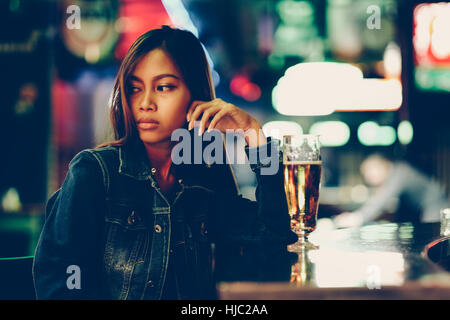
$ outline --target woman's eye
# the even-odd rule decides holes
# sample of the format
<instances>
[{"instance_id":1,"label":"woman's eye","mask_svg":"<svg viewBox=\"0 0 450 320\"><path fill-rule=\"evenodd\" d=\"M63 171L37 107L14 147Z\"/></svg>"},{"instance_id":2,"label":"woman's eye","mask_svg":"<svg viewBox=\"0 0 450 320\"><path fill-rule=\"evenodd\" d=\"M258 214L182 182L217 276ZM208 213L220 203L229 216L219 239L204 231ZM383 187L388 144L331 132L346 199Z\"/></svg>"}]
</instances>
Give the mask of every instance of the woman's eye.
<instances>
[{"instance_id":1,"label":"woman's eye","mask_svg":"<svg viewBox=\"0 0 450 320\"><path fill-rule=\"evenodd\" d=\"M135 93L139 91L140 89L138 87L132 86L129 88L129 92L131 93Z\"/></svg>"},{"instance_id":2,"label":"woman's eye","mask_svg":"<svg viewBox=\"0 0 450 320\"><path fill-rule=\"evenodd\" d=\"M170 91L171 90L175 88L175 86L173 85L160 85L158 86L157 87L157 91L164 92Z\"/></svg>"}]
</instances>

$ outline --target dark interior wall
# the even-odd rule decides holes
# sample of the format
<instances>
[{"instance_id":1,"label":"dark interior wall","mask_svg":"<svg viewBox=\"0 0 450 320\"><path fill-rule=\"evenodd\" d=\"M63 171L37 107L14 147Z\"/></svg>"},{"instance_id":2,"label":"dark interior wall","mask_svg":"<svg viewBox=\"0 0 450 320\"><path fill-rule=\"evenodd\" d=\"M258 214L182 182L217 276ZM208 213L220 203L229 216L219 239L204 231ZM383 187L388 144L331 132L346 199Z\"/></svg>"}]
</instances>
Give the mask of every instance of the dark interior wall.
<instances>
[{"instance_id":1,"label":"dark interior wall","mask_svg":"<svg viewBox=\"0 0 450 320\"><path fill-rule=\"evenodd\" d=\"M0 104L0 135L2 139L2 155L0 159L0 194L11 187L15 187L19 193L22 203L43 203L46 197L47 169L47 153L50 113L50 83L51 61L51 43L48 32L52 17L52 3L48 1L21 1L17 7L12 6L13 1L0 1L0 94L2 98Z\"/></svg>"}]
</instances>

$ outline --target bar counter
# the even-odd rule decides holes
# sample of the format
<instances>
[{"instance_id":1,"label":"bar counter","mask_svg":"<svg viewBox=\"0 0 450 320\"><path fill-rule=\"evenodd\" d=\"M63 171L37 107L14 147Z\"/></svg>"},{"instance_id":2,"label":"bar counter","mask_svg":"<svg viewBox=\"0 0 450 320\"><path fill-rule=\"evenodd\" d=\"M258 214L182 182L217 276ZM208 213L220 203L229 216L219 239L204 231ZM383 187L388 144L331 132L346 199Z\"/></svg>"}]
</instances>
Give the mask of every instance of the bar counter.
<instances>
[{"instance_id":1,"label":"bar counter","mask_svg":"<svg viewBox=\"0 0 450 320\"><path fill-rule=\"evenodd\" d=\"M264 299L450 299L450 274L448 270L448 260L450 253L448 244L449 238L439 237L439 224L383 223L373 223L356 228L342 229L335 229L329 219L319 220L317 229L308 237L312 243L319 246L319 249L299 252L290 252L284 247L270 246L262 244L244 247L216 247L215 269L218 298L228 300Z\"/></svg>"}]
</instances>

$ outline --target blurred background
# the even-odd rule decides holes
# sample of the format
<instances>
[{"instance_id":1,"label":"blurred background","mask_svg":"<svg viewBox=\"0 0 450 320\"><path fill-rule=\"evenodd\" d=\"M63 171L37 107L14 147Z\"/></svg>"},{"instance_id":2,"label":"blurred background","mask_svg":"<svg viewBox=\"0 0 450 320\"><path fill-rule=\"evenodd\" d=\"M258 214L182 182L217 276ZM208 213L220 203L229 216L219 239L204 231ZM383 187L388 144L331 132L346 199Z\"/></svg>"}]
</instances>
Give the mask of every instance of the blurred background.
<instances>
[{"instance_id":1,"label":"blurred background","mask_svg":"<svg viewBox=\"0 0 450 320\"><path fill-rule=\"evenodd\" d=\"M260 121L267 135L279 138L284 134L309 133L321 134L323 173L320 198L319 218L357 209L366 202L374 191L360 170L363 161L369 154L378 153L407 162L440 187L447 197L450 181L449 125L450 103L450 3L441 1L347 0L114 0L83 1L31 0L0 0L0 127L3 144L0 168L0 257L32 255L42 226L46 200L62 184L70 161L77 152L109 140L108 100L120 62L132 42L142 33L165 24L190 30L200 38L210 59L217 96L247 111ZM243 195L254 199L255 179L248 167L236 167L237 176ZM399 210L394 200L383 217Z\"/></svg>"}]
</instances>

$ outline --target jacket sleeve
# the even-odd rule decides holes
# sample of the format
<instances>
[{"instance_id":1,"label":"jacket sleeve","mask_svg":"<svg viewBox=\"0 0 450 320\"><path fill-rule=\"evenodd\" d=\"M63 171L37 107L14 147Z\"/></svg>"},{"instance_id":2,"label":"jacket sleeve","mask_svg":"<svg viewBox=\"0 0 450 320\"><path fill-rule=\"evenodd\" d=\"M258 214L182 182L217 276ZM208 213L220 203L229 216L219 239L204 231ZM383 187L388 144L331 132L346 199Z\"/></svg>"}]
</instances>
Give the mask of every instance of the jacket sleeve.
<instances>
[{"instance_id":1,"label":"jacket sleeve","mask_svg":"<svg viewBox=\"0 0 450 320\"><path fill-rule=\"evenodd\" d=\"M284 181L282 161L278 140L272 140L269 136L267 144L252 148L246 147L245 149L252 171L256 174L257 185L255 195L256 201L249 200L241 195L223 192L216 196L220 214L217 226L218 241L243 243L252 242L278 244L288 244L296 242L298 237L290 228L290 220L284 188Z\"/></svg>"},{"instance_id":2,"label":"jacket sleeve","mask_svg":"<svg viewBox=\"0 0 450 320\"><path fill-rule=\"evenodd\" d=\"M100 261L99 247L102 234L100 220L105 209L105 197L102 171L96 158L88 151L82 151L75 156L70 163L68 172L61 188L50 197L46 206L46 218L36 249L32 272L37 299L94 299L99 298L100 279L99 275Z\"/></svg>"}]
</instances>

